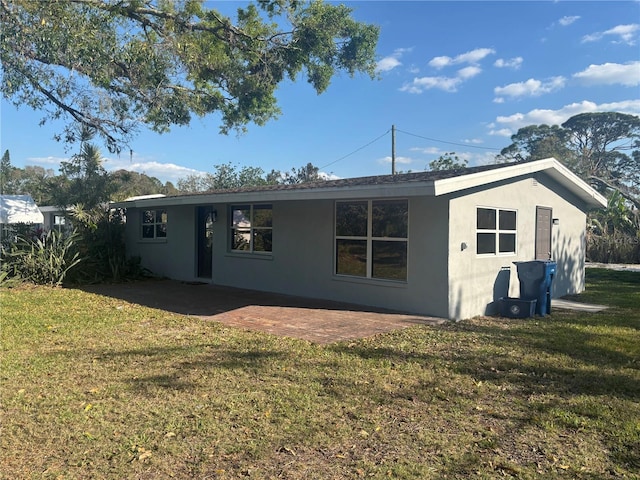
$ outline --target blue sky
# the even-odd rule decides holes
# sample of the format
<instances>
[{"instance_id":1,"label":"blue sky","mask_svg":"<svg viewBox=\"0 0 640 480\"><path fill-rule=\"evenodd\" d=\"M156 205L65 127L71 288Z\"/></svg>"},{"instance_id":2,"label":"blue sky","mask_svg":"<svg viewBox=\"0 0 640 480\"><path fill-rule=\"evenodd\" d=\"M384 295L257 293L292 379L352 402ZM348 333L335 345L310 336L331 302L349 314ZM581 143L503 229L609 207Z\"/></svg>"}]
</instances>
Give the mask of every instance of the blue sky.
<instances>
[{"instance_id":1,"label":"blue sky","mask_svg":"<svg viewBox=\"0 0 640 480\"><path fill-rule=\"evenodd\" d=\"M283 84L278 92L282 116L263 127L251 125L246 135L218 135L218 119L214 116L194 120L192 125L161 135L144 130L131 144L133 154L112 155L103 148L107 170L126 168L173 182L192 173L213 171L214 165L230 162L239 167L246 166L285 170L312 163L326 173L341 178L391 173L391 125L396 125L396 170L417 171L427 170L429 162L450 151L474 165L491 163L495 155L510 143L510 136L523 126L534 124L560 124L576 113L611 110L640 116L640 2L555 1L441 2L360 1L345 3L354 9L355 19L381 26L378 53L379 79L339 74L325 93L318 96L303 78ZM51 138L61 125L38 126L40 115L26 108L17 109L3 100L1 107L1 151L9 149L13 166L37 165L54 169L72 153ZM241 3L222 2L226 12Z\"/></svg>"}]
</instances>

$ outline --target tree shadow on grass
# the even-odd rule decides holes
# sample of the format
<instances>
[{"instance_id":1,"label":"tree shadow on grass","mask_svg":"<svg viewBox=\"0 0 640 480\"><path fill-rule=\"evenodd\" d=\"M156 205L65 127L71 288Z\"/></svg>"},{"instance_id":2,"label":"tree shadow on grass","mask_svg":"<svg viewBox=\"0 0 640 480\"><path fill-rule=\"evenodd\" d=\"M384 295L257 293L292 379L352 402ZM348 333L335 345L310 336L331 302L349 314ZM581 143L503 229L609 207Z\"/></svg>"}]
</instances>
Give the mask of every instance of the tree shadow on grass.
<instances>
[{"instance_id":1,"label":"tree shadow on grass","mask_svg":"<svg viewBox=\"0 0 640 480\"><path fill-rule=\"evenodd\" d=\"M263 368L268 368L266 364L284 356L286 353L258 348L251 350L217 349L206 342L184 346L151 346L134 349L110 350L90 350L82 352L82 356L87 356L97 362L111 364L120 371L129 372L122 380L140 392L152 395L155 387L183 391L199 388L197 384L189 380L194 369L219 369L245 371L249 370L259 372ZM143 374L147 372L159 372L163 373Z\"/></svg>"}]
</instances>

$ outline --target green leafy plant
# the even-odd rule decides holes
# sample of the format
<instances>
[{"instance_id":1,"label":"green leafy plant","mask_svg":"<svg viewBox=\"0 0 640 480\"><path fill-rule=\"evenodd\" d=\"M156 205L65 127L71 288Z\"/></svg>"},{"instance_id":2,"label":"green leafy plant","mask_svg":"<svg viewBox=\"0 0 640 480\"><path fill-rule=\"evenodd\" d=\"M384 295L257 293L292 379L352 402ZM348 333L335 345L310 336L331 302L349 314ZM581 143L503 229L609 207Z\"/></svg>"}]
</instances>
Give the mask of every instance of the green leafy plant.
<instances>
[{"instance_id":1,"label":"green leafy plant","mask_svg":"<svg viewBox=\"0 0 640 480\"><path fill-rule=\"evenodd\" d=\"M78 237L77 233L66 234L52 230L41 236L35 236L30 238L25 236L18 236L16 242L7 248L3 248L2 257L2 269L3 273L0 277L0 281L12 278L40 285L61 286L69 272L82 261L79 251L75 251L74 246Z\"/></svg>"},{"instance_id":2,"label":"green leafy plant","mask_svg":"<svg viewBox=\"0 0 640 480\"><path fill-rule=\"evenodd\" d=\"M77 227L79 236L77 243L77 248L84 260L83 269L74 271L70 280L76 283L96 283L104 281L119 281L143 277L147 272L141 267L139 257L127 258L124 240L124 224L121 211L115 210L109 210L101 206L86 209L81 203L71 207L71 216L73 224Z\"/></svg>"}]
</instances>

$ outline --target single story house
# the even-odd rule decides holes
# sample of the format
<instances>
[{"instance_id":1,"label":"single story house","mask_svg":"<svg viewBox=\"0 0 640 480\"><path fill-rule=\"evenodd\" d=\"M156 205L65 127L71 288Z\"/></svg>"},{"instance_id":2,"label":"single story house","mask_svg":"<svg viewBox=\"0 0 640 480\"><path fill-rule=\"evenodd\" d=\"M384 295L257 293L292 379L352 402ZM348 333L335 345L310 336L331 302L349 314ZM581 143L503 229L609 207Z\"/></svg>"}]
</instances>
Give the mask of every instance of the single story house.
<instances>
[{"instance_id":1,"label":"single story house","mask_svg":"<svg viewBox=\"0 0 640 480\"><path fill-rule=\"evenodd\" d=\"M67 212L57 206L47 205L49 206L40 206L39 208L43 215L43 225L45 231L55 230L60 231L66 231L70 225L67 216Z\"/></svg>"},{"instance_id":2,"label":"single story house","mask_svg":"<svg viewBox=\"0 0 640 480\"><path fill-rule=\"evenodd\" d=\"M514 262L551 258L558 263L552 291L554 298L584 290L584 275L586 211L606 205L606 199L554 158L533 161L473 167L455 171L437 171L334 180L295 185L255 187L198 194L150 198L112 203L113 208L126 208L126 246L128 255L140 257L143 266L160 275L183 281L202 281L222 285L353 303L453 319L462 319L497 312L500 296L518 296L519 285Z\"/></svg>"}]
</instances>

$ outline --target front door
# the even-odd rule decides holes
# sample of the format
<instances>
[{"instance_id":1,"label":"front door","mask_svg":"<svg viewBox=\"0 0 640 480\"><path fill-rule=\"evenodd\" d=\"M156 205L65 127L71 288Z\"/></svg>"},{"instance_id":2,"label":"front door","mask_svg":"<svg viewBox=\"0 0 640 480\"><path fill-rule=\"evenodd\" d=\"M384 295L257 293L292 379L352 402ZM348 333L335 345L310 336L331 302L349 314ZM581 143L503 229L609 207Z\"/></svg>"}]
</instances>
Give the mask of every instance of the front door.
<instances>
[{"instance_id":1,"label":"front door","mask_svg":"<svg viewBox=\"0 0 640 480\"><path fill-rule=\"evenodd\" d=\"M213 227L215 219L215 212L213 208L209 206L201 206L197 208L197 275L201 278L212 278L213 244Z\"/></svg>"},{"instance_id":2,"label":"front door","mask_svg":"<svg viewBox=\"0 0 640 480\"><path fill-rule=\"evenodd\" d=\"M552 209L547 207L542 207L538 206L536 209L536 227L535 250L535 260L550 260L552 255L551 252L551 246L552 214Z\"/></svg>"}]
</instances>

